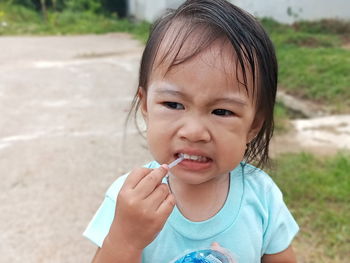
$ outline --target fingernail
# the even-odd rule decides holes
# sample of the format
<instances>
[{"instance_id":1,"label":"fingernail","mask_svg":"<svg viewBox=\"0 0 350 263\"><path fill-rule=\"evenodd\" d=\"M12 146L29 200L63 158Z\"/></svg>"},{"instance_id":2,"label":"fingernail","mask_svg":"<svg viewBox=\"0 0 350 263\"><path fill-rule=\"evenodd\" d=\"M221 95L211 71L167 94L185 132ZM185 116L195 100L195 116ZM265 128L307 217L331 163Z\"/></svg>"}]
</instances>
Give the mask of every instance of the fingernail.
<instances>
[{"instance_id":1,"label":"fingernail","mask_svg":"<svg viewBox=\"0 0 350 263\"><path fill-rule=\"evenodd\" d=\"M160 166L166 170L168 170L168 165L167 164L163 164Z\"/></svg>"}]
</instances>

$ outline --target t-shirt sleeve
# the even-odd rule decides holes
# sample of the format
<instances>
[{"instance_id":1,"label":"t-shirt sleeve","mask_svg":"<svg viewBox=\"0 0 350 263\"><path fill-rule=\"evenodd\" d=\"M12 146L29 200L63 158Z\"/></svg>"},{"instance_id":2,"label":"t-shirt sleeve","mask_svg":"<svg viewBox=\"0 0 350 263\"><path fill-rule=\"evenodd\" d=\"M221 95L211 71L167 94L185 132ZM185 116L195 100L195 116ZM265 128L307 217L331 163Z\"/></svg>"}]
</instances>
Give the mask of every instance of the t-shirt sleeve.
<instances>
[{"instance_id":1,"label":"t-shirt sleeve","mask_svg":"<svg viewBox=\"0 0 350 263\"><path fill-rule=\"evenodd\" d=\"M107 196L105 198L87 227L83 234L83 236L87 238L101 248L105 238L109 232L110 227L114 218L116 202Z\"/></svg>"},{"instance_id":2,"label":"t-shirt sleeve","mask_svg":"<svg viewBox=\"0 0 350 263\"><path fill-rule=\"evenodd\" d=\"M109 188L106 193L105 198L90 222L87 227L83 234L83 236L87 238L98 246L101 247L105 238L109 232L111 225L113 221L115 212L116 204L116 199L119 192L127 176L127 174L118 178Z\"/></svg>"},{"instance_id":3,"label":"t-shirt sleeve","mask_svg":"<svg viewBox=\"0 0 350 263\"><path fill-rule=\"evenodd\" d=\"M112 223L114 218L116 206L116 202L118 194L126 179L129 174L125 174L117 179L108 189L106 193L105 198L90 222L87 227L83 234L84 238L85 237L97 245L101 248L105 238L109 232ZM159 167L159 164L154 161L143 166L151 169Z\"/></svg>"},{"instance_id":4,"label":"t-shirt sleeve","mask_svg":"<svg viewBox=\"0 0 350 263\"><path fill-rule=\"evenodd\" d=\"M289 247L293 239L299 231L299 227L283 200L282 194L279 188L272 182L271 188L269 190L267 194L267 202L268 212L267 225L264 232L263 241L263 254L275 254L283 251Z\"/></svg>"}]
</instances>

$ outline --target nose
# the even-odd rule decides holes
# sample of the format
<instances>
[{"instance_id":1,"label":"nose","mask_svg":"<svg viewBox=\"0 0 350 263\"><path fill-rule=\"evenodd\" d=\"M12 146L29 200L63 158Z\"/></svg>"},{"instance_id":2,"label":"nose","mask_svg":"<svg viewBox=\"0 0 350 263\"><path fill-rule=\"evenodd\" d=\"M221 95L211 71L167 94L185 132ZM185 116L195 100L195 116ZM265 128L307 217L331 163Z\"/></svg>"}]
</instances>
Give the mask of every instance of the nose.
<instances>
[{"instance_id":1,"label":"nose","mask_svg":"<svg viewBox=\"0 0 350 263\"><path fill-rule=\"evenodd\" d=\"M193 117L186 118L181 126L178 131L178 135L182 140L186 140L190 142L209 142L211 139L211 135L207 125L204 120L197 116L191 116Z\"/></svg>"}]
</instances>

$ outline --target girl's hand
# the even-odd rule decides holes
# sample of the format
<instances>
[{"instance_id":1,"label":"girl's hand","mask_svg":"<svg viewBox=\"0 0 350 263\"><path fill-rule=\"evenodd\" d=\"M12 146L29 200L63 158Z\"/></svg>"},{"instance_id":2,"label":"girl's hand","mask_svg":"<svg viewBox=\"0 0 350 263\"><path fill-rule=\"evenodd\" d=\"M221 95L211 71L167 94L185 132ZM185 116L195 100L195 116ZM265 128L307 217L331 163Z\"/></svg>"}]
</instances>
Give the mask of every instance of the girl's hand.
<instances>
[{"instance_id":1,"label":"girl's hand","mask_svg":"<svg viewBox=\"0 0 350 263\"><path fill-rule=\"evenodd\" d=\"M233 256L229 251L222 247L221 247L219 243L215 242L214 241L211 245L211 249L220 252L226 256L229 261L229 263L236 263L236 262L233 257Z\"/></svg>"},{"instance_id":2,"label":"girl's hand","mask_svg":"<svg viewBox=\"0 0 350 263\"><path fill-rule=\"evenodd\" d=\"M129 175L126 180L118 195L115 216L109 233L106 239L110 243L116 246L121 245L130 251L142 251L148 244L152 242L163 227L167 219L171 213L175 205L175 200L168 187L167 184L161 183L163 178L167 174L168 170L167 164L153 170L145 168L134 169Z\"/></svg>"}]
</instances>

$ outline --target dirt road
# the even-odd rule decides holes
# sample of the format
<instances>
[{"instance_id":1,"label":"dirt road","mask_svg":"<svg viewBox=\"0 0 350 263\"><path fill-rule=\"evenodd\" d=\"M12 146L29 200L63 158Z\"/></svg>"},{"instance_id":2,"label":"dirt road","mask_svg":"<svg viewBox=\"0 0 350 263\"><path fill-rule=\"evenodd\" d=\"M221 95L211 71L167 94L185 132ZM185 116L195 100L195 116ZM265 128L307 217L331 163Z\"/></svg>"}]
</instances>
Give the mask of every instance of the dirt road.
<instances>
[{"instance_id":1,"label":"dirt road","mask_svg":"<svg viewBox=\"0 0 350 263\"><path fill-rule=\"evenodd\" d=\"M118 176L151 159L146 150L145 143L137 134L134 127L129 127L127 140L123 140L124 122L136 84L139 58L143 47L136 41L124 34L110 34L97 36L41 37L0 37L0 180L0 262L24 262L29 263L52 262L90 262L96 247L83 238L81 234L102 200L104 191ZM341 123L339 127L347 133L346 127L350 127L350 118L346 117ZM289 145L307 144L303 140L296 142L294 136L287 136ZM280 152L292 149L284 140Z\"/></svg>"}]
</instances>

